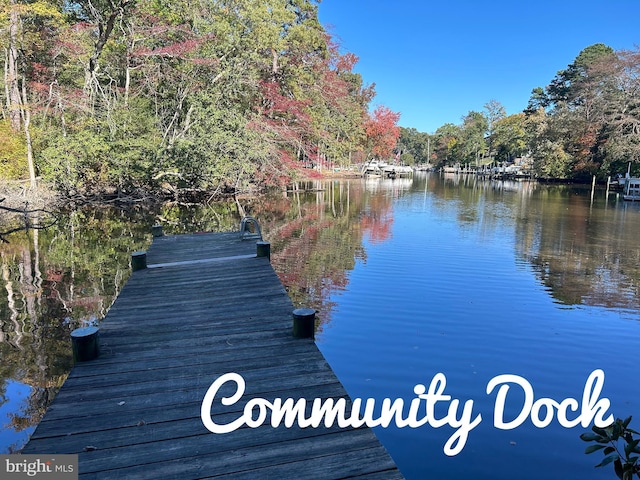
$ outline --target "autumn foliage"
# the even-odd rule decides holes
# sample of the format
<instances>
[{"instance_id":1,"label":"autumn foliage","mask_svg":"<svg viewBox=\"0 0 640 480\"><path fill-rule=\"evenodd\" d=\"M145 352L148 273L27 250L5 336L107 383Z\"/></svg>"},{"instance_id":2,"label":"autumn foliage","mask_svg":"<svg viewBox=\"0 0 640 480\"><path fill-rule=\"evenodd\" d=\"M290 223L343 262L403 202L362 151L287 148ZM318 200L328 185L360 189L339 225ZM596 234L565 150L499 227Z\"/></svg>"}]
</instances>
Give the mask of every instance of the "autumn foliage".
<instances>
[{"instance_id":1,"label":"autumn foliage","mask_svg":"<svg viewBox=\"0 0 640 480\"><path fill-rule=\"evenodd\" d=\"M382 106L378 106L365 122L365 130L368 150L373 157L384 158L390 157L400 134L400 128L396 125L401 114L391 111L388 107Z\"/></svg>"},{"instance_id":2,"label":"autumn foliage","mask_svg":"<svg viewBox=\"0 0 640 480\"><path fill-rule=\"evenodd\" d=\"M9 55L5 67L1 106L3 118L9 119L13 135L29 147L30 162L11 156L1 166L0 175L26 177L26 165L36 165L32 175L46 180L64 194L80 199L95 196L129 197L150 192L177 198L204 198L287 182L304 168L304 176L316 170L346 165L373 150L379 155L392 149L397 115L380 108L369 118L368 111L375 92L354 69L359 58L351 53L344 53L318 21L318 0L243 0L200 3L196 6L184 0L168 2L120 0L111 2L31 2L17 0L10 2L1 35ZM27 151L21 144L11 151Z\"/></svg>"}]
</instances>

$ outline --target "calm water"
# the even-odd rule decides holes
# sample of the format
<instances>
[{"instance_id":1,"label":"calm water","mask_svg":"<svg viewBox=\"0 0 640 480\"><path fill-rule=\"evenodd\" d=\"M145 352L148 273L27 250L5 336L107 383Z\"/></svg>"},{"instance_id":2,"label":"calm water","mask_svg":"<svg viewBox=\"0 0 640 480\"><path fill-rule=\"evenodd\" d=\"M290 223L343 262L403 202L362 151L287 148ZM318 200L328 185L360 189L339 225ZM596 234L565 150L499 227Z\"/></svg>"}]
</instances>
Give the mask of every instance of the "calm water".
<instances>
[{"instance_id":1,"label":"calm water","mask_svg":"<svg viewBox=\"0 0 640 480\"><path fill-rule=\"evenodd\" d=\"M609 397L614 416L637 415L631 426L640 427L640 387L635 369L640 348L640 245L640 205L628 204L597 190L592 202L588 189L505 182L479 182L474 179L430 174L409 180L341 181L313 184L317 191L296 191L240 202L247 212L257 217L272 248L272 262L295 304L315 307L321 312L316 342L353 398L415 398L413 386L429 383L439 371L447 377L445 393L462 402L473 400L473 416L482 415L481 423L471 431L462 453L449 458L442 448L455 429L448 427L380 428L375 431L408 479L520 479L615 478L611 466L594 470L602 454L584 455L583 427L562 428L555 419L545 428L535 428L529 419L513 430L500 430L492 425L496 392L486 394L487 383L499 374L512 373L531 383L536 398L581 399L586 379L593 370L602 369L606 377L601 397ZM0 422L0 452L20 449L69 369L68 332L77 325L100 321L128 275L128 255L150 243L149 225L161 221L169 233L236 229L240 217L234 203L193 209L168 206L153 212L82 211L57 215L58 223L45 231L11 234L1 248L4 291L0 304ZM515 419L524 399L518 387L513 387L507 399L505 421ZM438 417L446 415L447 403L435 409Z\"/></svg>"}]
</instances>

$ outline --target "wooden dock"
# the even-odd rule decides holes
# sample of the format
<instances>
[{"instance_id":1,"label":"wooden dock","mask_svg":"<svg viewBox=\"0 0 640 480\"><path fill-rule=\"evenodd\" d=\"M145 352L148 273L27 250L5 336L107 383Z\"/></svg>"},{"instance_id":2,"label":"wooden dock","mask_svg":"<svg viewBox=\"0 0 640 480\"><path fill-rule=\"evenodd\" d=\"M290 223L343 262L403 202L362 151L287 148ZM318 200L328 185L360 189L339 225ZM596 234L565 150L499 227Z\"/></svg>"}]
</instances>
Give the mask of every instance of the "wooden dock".
<instances>
[{"instance_id":1,"label":"wooden dock","mask_svg":"<svg viewBox=\"0 0 640 480\"><path fill-rule=\"evenodd\" d=\"M216 378L228 372L240 373L246 383L246 393L236 405L222 406L217 399L212 410L216 423L227 423L239 417L249 398L349 398L312 339L296 339L291 336L293 305L266 257L256 257L256 240L241 241L238 233L208 234L157 237L147 253L148 268L134 272L100 326L100 356L95 360L77 363L26 446L23 454L78 454L80 479L183 479L208 478L257 479L335 479L339 478L394 479L403 478L390 456L369 428L350 429L328 428L273 427L268 423L257 428L244 427L227 434L212 434L203 425L199 412L207 389Z\"/></svg>"}]
</instances>

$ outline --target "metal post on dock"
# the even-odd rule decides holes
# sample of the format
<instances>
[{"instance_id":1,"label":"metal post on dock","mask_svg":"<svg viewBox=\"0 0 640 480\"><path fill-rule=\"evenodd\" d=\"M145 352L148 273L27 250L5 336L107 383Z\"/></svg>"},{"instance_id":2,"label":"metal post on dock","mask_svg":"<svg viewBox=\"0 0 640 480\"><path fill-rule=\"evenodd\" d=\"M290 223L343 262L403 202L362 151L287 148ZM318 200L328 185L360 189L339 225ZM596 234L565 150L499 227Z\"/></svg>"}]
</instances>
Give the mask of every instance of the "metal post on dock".
<instances>
[{"instance_id":1,"label":"metal post on dock","mask_svg":"<svg viewBox=\"0 0 640 480\"><path fill-rule=\"evenodd\" d=\"M259 257L266 257L270 260L270 242L262 241L258 241L256 244L256 256Z\"/></svg>"},{"instance_id":2,"label":"metal post on dock","mask_svg":"<svg viewBox=\"0 0 640 480\"><path fill-rule=\"evenodd\" d=\"M315 330L315 317L316 313L314 309L306 308L301 308L293 310L293 338L314 338Z\"/></svg>"},{"instance_id":3,"label":"metal post on dock","mask_svg":"<svg viewBox=\"0 0 640 480\"><path fill-rule=\"evenodd\" d=\"M164 234L162 225L158 224L152 226L152 233L154 238L158 237L162 237Z\"/></svg>"},{"instance_id":4,"label":"metal post on dock","mask_svg":"<svg viewBox=\"0 0 640 480\"><path fill-rule=\"evenodd\" d=\"M99 357L99 329L95 326L90 326L73 330L71 333L73 356L75 362L89 361Z\"/></svg>"},{"instance_id":5,"label":"metal post on dock","mask_svg":"<svg viewBox=\"0 0 640 480\"><path fill-rule=\"evenodd\" d=\"M146 269L147 265L146 252L144 251L139 251L131 254L131 267L134 272L138 270Z\"/></svg>"}]
</instances>

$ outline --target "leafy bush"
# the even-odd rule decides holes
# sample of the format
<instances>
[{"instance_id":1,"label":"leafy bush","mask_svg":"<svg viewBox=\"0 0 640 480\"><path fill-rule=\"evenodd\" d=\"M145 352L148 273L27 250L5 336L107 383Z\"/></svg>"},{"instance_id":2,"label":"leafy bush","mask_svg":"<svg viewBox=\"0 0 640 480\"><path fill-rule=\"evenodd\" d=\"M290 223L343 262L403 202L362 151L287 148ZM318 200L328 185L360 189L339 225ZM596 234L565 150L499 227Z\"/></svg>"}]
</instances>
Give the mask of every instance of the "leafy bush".
<instances>
[{"instance_id":1,"label":"leafy bush","mask_svg":"<svg viewBox=\"0 0 640 480\"><path fill-rule=\"evenodd\" d=\"M25 139L23 134L13 131L7 119L0 121L0 178L7 179L17 179L28 178L26 147Z\"/></svg>"},{"instance_id":2,"label":"leafy bush","mask_svg":"<svg viewBox=\"0 0 640 480\"><path fill-rule=\"evenodd\" d=\"M579 437L586 442L596 442L585 449L585 453L588 454L598 451L602 451L605 457L596 467L601 467L613 463L616 476L621 480L632 480L635 476L640 480L640 464L638 463L640 451L640 438L634 438L633 435L640 435L640 433L628 427L632 417L630 416L624 420L618 419L608 427L604 428L592 427L593 433L584 433ZM624 442L623 447L619 445L620 440ZM624 452L624 456L621 451L621 447Z\"/></svg>"}]
</instances>

